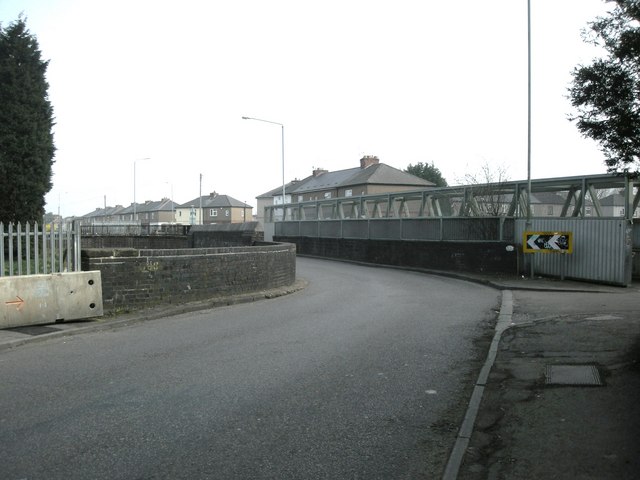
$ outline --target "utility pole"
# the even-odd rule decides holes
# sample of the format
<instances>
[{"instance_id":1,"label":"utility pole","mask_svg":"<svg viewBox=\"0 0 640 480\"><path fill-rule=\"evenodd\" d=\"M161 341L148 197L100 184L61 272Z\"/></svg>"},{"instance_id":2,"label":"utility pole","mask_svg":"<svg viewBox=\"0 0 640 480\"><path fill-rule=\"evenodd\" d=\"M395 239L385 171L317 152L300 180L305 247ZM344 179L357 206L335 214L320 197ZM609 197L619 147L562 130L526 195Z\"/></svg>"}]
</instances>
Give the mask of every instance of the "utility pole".
<instances>
[{"instance_id":1,"label":"utility pole","mask_svg":"<svg viewBox=\"0 0 640 480\"><path fill-rule=\"evenodd\" d=\"M203 225L204 223L203 213L202 204L202 179L203 175L201 174L200 173L200 178L199 197L200 219L200 224Z\"/></svg>"}]
</instances>

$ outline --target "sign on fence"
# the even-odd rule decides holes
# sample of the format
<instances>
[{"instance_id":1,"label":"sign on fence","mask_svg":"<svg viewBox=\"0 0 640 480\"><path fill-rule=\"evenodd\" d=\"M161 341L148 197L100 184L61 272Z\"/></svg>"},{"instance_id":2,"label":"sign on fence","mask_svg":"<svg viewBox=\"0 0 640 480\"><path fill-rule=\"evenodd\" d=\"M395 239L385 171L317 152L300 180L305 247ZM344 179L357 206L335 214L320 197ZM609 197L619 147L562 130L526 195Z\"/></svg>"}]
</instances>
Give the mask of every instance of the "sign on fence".
<instances>
[{"instance_id":1,"label":"sign on fence","mask_svg":"<svg viewBox=\"0 0 640 480\"><path fill-rule=\"evenodd\" d=\"M523 249L524 253L573 253L573 237L572 232L535 232L525 231L523 235Z\"/></svg>"}]
</instances>

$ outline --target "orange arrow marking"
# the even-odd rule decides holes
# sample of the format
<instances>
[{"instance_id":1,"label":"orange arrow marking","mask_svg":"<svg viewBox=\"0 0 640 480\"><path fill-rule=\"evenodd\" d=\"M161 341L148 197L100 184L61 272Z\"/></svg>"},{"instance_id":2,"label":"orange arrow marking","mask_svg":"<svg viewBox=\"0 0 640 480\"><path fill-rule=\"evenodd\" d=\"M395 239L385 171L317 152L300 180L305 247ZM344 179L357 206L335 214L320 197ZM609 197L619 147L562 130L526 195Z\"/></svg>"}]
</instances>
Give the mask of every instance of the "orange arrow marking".
<instances>
[{"instance_id":1,"label":"orange arrow marking","mask_svg":"<svg viewBox=\"0 0 640 480\"><path fill-rule=\"evenodd\" d=\"M17 305L17 310L20 310L24 304L24 300L21 297L17 296L16 295L17 300L4 302L7 305Z\"/></svg>"}]
</instances>

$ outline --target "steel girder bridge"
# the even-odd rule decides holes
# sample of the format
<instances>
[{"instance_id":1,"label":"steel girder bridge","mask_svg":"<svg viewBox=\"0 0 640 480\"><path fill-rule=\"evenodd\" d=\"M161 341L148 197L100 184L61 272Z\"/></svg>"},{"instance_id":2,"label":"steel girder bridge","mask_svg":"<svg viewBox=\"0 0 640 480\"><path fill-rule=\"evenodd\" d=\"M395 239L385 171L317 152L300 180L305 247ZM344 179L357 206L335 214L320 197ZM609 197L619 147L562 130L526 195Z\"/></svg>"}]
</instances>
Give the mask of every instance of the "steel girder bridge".
<instances>
[{"instance_id":1,"label":"steel girder bridge","mask_svg":"<svg viewBox=\"0 0 640 480\"><path fill-rule=\"evenodd\" d=\"M467 217L500 216L522 218L529 216L546 217L620 217L630 220L639 216L640 190L640 178L629 174L604 174L598 175L531 180L531 194L529 194L528 181L514 181L435 188L353 197L328 198L284 205L278 205L266 207L265 222L320 220Z\"/></svg>"}]
</instances>

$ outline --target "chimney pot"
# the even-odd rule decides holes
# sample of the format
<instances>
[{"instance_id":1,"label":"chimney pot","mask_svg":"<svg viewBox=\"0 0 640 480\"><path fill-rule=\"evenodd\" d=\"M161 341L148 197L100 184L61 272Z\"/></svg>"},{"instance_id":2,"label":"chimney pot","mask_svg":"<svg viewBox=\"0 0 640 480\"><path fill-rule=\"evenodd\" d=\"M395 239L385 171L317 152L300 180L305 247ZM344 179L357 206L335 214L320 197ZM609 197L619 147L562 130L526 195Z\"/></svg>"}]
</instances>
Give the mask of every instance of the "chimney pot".
<instances>
[{"instance_id":1,"label":"chimney pot","mask_svg":"<svg viewBox=\"0 0 640 480\"><path fill-rule=\"evenodd\" d=\"M377 156L369 155L364 155L360 160L360 166L363 170L364 169L372 165L379 164L379 160Z\"/></svg>"}]
</instances>

